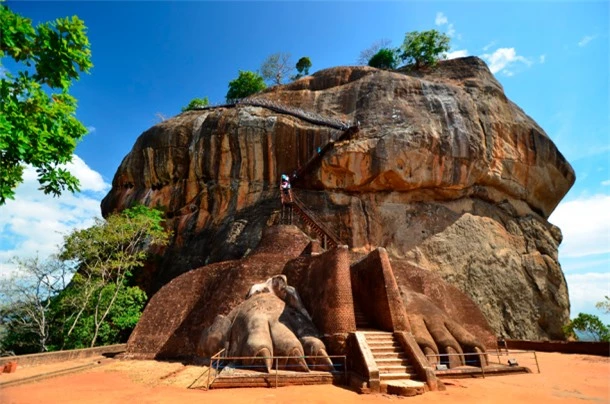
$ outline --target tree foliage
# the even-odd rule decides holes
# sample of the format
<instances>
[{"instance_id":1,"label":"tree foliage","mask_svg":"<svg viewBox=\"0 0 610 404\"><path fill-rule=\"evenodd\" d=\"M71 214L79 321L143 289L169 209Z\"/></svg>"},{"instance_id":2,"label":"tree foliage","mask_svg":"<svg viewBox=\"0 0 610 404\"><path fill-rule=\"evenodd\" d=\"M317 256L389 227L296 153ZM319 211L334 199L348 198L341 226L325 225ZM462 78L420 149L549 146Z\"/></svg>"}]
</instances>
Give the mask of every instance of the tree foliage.
<instances>
[{"instance_id":1,"label":"tree foliage","mask_svg":"<svg viewBox=\"0 0 610 404\"><path fill-rule=\"evenodd\" d=\"M567 325L563 327L563 330L566 335L587 341L597 341L610 342L610 330L597 316L583 313L579 313L577 317L571 320ZM576 332L576 330L580 332L581 336Z\"/></svg>"},{"instance_id":2,"label":"tree foliage","mask_svg":"<svg viewBox=\"0 0 610 404\"><path fill-rule=\"evenodd\" d=\"M207 97L203 97L205 98L195 98L190 101L188 105L182 107L181 111L183 112L199 108L205 107L209 105L209 101Z\"/></svg>"},{"instance_id":3,"label":"tree foliage","mask_svg":"<svg viewBox=\"0 0 610 404\"><path fill-rule=\"evenodd\" d=\"M229 89L226 95L226 102L231 103L256 93L265 89L266 87L263 77L257 73L250 71L239 71L239 76L229 83Z\"/></svg>"},{"instance_id":4,"label":"tree foliage","mask_svg":"<svg viewBox=\"0 0 610 404\"><path fill-rule=\"evenodd\" d=\"M606 296L605 295L604 300L601 301L596 303L596 308L603 311L605 315L606 314L610 313L610 297Z\"/></svg>"},{"instance_id":5,"label":"tree foliage","mask_svg":"<svg viewBox=\"0 0 610 404\"><path fill-rule=\"evenodd\" d=\"M391 44L391 40L387 39L381 39L376 41L369 47L360 52L357 62L360 65L367 65L372 57L382 49L389 48L390 44Z\"/></svg>"},{"instance_id":6,"label":"tree foliage","mask_svg":"<svg viewBox=\"0 0 610 404\"><path fill-rule=\"evenodd\" d=\"M138 320L146 301L146 294L133 283L133 275L145 262L153 245L164 245L170 236L162 227L162 212L139 205L118 214L111 215L106 221L99 219L90 228L74 231L65 237L64 244L59 255L43 265L38 259L26 261L20 265L21 280L17 282L10 281L9 287L2 287L1 301L9 303L0 308L0 320L4 328L0 348L5 351L24 353L66 348L80 348L125 341ZM69 283L65 288L63 283L71 276Z\"/></svg>"},{"instance_id":7,"label":"tree foliage","mask_svg":"<svg viewBox=\"0 0 610 404\"><path fill-rule=\"evenodd\" d=\"M53 321L52 300L65 288L68 277L72 274L69 268L55 257L43 261L38 256L27 259L13 259L12 263L17 267L12 276L3 279L0 283L0 322L6 327L5 334L10 340L3 339L2 345L8 345L12 348L22 353L44 352L49 350L51 335L51 325Z\"/></svg>"},{"instance_id":8,"label":"tree foliage","mask_svg":"<svg viewBox=\"0 0 610 404\"><path fill-rule=\"evenodd\" d=\"M433 30L419 32L415 31L407 33L401 48L403 52L401 55L402 60L408 64L414 64L416 68L419 68L436 64L450 48L450 38L445 34L433 29Z\"/></svg>"},{"instance_id":9,"label":"tree foliage","mask_svg":"<svg viewBox=\"0 0 610 404\"><path fill-rule=\"evenodd\" d=\"M277 85L282 84L282 82L292 70L291 59L291 54L279 52L271 55L266 58L262 64L260 69L261 75L264 80Z\"/></svg>"},{"instance_id":10,"label":"tree foliage","mask_svg":"<svg viewBox=\"0 0 610 404\"><path fill-rule=\"evenodd\" d=\"M141 206L137 206L120 214L111 215L106 221L99 219L90 228L74 231L66 237L60 257L65 260L74 261L79 269L71 286L76 289L76 294L65 300L65 304L74 309L70 327L67 332L67 336L71 335L79 321L88 319L92 323L90 345L94 346L102 328L121 293L135 270L143 265L151 245L161 245L167 243L168 236L161 226L162 215L160 211Z\"/></svg>"},{"instance_id":11,"label":"tree foliage","mask_svg":"<svg viewBox=\"0 0 610 404\"><path fill-rule=\"evenodd\" d=\"M398 58L396 50L391 49L387 48L384 48L379 50L376 54L372 56L368 63L369 66L378 68L383 69L395 69L398 65Z\"/></svg>"},{"instance_id":12,"label":"tree foliage","mask_svg":"<svg viewBox=\"0 0 610 404\"><path fill-rule=\"evenodd\" d=\"M41 188L45 193L57 196L66 190L73 192L78 190L78 180L61 166L71 161L77 142L87 133L87 129L75 116L77 101L68 93L72 82L79 79L80 73L89 71L92 67L90 48L84 23L76 17L55 19L55 21L42 23L34 27L31 20L14 13L6 5L0 4L0 60L5 57L11 58L17 67L9 71L0 66L0 205L13 198L15 189L23 180L24 165L32 165L36 170Z\"/></svg>"},{"instance_id":13,"label":"tree foliage","mask_svg":"<svg viewBox=\"0 0 610 404\"><path fill-rule=\"evenodd\" d=\"M291 79L295 80L299 79L302 77L309 75L309 69L311 68L312 64L312 63L309 57L301 57L298 61L296 65L297 74Z\"/></svg>"}]
</instances>

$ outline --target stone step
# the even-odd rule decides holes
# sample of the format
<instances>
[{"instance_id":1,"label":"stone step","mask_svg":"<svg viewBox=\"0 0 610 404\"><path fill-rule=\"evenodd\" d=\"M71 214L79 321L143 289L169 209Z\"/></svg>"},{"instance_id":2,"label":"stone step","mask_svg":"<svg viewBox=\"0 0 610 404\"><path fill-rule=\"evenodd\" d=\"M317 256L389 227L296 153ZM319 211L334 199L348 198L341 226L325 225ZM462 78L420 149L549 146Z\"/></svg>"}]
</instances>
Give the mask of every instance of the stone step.
<instances>
[{"instance_id":1,"label":"stone step","mask_svg":"<svg viewBox=\"0 0 610 404\"><path fill-rule=\"evenodd\" d=\"M412 380L400 380L398 381L389 381L381 384L381 391L389 394L393 394L403 396L414 396L423 394L426 391L425 384L421 382Z\"/></svg>"},{"instance_id":2,"label":"stone step","mask_svg":"<svg viewBox=\"0 0 610 404\"><path fill-rule=\"evenodd\" d=\"M393 342L394 340L392 336L388 336L376 335L371 336L365 335L365 340L366 338L367 342L379 342L384 341L389 342Z\"/></svg>"},{"instance_id":3,"label":"stone step","mask_svg":"<svg viewBox=\"0 0 610 404\"><path fill-rule=\"evenodd\" d=\"M402 347L402 345L397 341L396 341L375 340L371 341L367 341L368 345L371 347Z\"/></svg>"},{"instance_id":4,"label":"stone step","mask_svg":"<svg viewBox=\"0 0 610 404\"><path fill-rule=\"evenodd\" d=\"M370 349L374 356L377 353L394 353L399 354L404 353L404 351L401 347L387 346L373 346L369 345Z\"/></svg>"},{"instance_id":5,"label":"stone step","mask_svg":"<svg viewBox=\"0 0 610 404\"><path fill-rule=\"evenodd\" d=\"M413 366L408 365L408 366L401 365L383 366L379 366L378 364L378 369L380 373L407 373L411 374L415 373L414 370Z\"/></svg>"},{"instance_id":6,"label":"stone step","mask_svg":"<svg viewBox=\"0 0 610 404\"><path fill-rule=\"evenodd\" d=\"M387 358L382 358L376 359L376 362L378 366L406 366L410 365L408 358L401 358L389 357Z\"/></svg>"},{"instance_id":7,"label":"stone step","mask_svg":"<svg viewBox=\"0 0 610 404\"><path fill-rule=\"evenodd\" d=\"M395 380L409 379L413 376L411 374L407 373L399 372L401 373L380 373L379 376L380 377L380 381Z\"/></svg>"},{"instance_id":8,"label":"stone step","mask_svg":"<svg viewBox=\"0 0 610 404\"><path fill-rule=\"evenodd\" d=\"M404 352L373 352L373 356L376 362L380 359L402 359L409 360Z\"/></svg>"},{"instance_id":9,"label":"stone step","mask_svg":"<svg viewBox=\"0 0 610 404\"><path fill-rule=\"evenodd\" d=\"M364 332L365 336L388 336L392 338L393 338L393 333L391 332L376 330L372 331L368 331Z\"/></svg>"}]
</instances>

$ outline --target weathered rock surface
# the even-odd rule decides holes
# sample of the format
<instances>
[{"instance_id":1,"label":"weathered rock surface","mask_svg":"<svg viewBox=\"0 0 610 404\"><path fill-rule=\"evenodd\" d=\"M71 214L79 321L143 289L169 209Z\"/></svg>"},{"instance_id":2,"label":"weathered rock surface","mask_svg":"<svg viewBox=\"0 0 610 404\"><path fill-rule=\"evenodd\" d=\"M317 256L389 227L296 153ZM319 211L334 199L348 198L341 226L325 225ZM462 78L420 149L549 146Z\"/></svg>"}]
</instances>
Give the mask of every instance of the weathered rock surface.
<instances>
[{"instance_id":1,"label":"weathered rock surface","mask_svg":"<svg viewBox=\"0 0 610 404\"><path fill-rule=\"evenodd\" d=\"M367 251L383 245L394 259L435 272L470 296L478 305L496 332L515 338L558 338L570 312L566 285L556 256L562 233L545 220L574 182L574 171L541 128L507 97L484 63L475 57L443 62L433 70L421 72L389 72L366 67L342 67L325 70L285 86L274 87L258 97L360 124L360 130L351 140L339 142L315 167L299 179L297 194L349 247ZM277 182L282 172L291 173L307 161L318 147L339 136L339 131L265 108L241 106L188 112L153 127L141 136L116 173L112 189L102 204L104 214L127 207L136 202L165 208L175 238L151 276L150 292L181 273L208 263L239 258L257 245L263 228L273 220L278 204Z\"/></svg>"}]
</instances>

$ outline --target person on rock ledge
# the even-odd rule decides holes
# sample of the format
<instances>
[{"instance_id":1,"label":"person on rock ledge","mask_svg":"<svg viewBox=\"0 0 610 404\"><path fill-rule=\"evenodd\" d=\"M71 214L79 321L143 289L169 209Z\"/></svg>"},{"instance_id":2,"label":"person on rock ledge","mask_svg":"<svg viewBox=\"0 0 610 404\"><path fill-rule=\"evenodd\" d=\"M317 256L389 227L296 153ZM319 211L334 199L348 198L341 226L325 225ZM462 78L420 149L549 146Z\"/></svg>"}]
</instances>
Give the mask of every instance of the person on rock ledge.
<instances>
[{"instance_id":1,"label":"person on rock ledge","mask_svg":"<svg viewBox=\"0 0 610 404\"><path fill-rule=\"evenodd\" d=\"M281 195L281 200L282 204L288 204L292 203L292 199L291 186L290 181L288 176L282 173L280 185Z\"/></svg>"}]
</instances>

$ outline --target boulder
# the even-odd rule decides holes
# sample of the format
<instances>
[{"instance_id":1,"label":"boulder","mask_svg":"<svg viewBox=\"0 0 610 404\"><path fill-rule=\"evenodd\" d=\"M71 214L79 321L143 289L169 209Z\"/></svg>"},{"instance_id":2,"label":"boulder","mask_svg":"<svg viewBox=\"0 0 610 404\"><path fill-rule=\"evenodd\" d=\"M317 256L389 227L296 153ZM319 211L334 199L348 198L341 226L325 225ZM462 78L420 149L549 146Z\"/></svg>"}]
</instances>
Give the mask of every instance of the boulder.
<instances>
[{"instance_id":1,"label":"boulder","mask_svg":"<svg viewBox=\"0 0 610 404\"><path fill-rule=\"evenodd\" d=\"M141 203L163 209L174 237L160 261L150 267L143 284L150 294L183 272L203 265L246 257L259 241L264 228L275 221L279 207L279 176L307 167L293 183L295 195L353 251L366 252L384 246L392 259L433 272L472 298L478 305L496 333L515 338L562 338L561 326L568 320L569 306L566 283L556 256L562 233L546 219L575 181L574 171L543 130L506 96L482 59L471 57L441 62L437 67L421 70L386 71L363 66L330 68L283 86L272 87L255 98L280 107L272 108L250 103L185 112L144 132L118 168L111 190L101 204L104 215ZM329 123L341 121L359 128L347 139L341 138L344 128ZM306 166L322 148L323 154ZM311 114L328 119L307 119Z\"/></svg>"}]
</instances>

